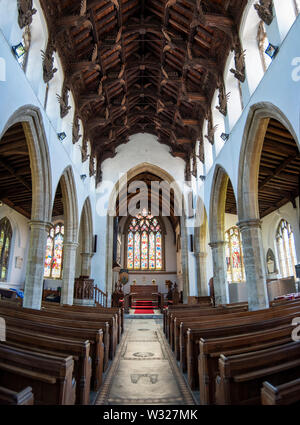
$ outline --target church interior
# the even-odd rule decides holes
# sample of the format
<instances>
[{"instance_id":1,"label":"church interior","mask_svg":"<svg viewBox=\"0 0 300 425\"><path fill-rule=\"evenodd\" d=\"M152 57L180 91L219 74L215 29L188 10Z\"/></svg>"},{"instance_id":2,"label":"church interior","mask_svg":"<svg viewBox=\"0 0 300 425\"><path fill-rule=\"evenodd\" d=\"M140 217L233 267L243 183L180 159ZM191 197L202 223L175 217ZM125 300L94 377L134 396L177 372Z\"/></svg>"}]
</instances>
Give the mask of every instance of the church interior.
<instances>
[{"instance_id":1,"label":"church interior","mask_svg":"<svg viewBox=\"0 0 300 425\"><path fill-rule=\"evenodd\" d=\"M0 405L178 405L300 405L300 81L300 0L0 0Z\"/></svg>"}]
</instances>

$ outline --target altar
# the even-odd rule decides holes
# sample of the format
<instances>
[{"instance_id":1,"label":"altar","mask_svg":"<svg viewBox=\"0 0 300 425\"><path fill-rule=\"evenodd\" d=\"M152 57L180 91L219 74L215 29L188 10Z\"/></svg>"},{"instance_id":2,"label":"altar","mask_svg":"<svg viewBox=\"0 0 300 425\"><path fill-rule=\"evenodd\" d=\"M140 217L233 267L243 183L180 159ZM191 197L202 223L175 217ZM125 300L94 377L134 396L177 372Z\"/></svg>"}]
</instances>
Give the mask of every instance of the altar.
<instances>
[{"instance_id":1,"label":"altar","mask_svg":"<svg viewBox=\"0 0 300 425\"><path fill-rule=\"evenodd\" d=\"M130 286L130 293L133 294L132 297L132 301L137 301L141 300L146 301L146 300L153 301L157 301L158 286L153 284L149 285L136 285L136 284Z\"/></svg>"}]
</instances>

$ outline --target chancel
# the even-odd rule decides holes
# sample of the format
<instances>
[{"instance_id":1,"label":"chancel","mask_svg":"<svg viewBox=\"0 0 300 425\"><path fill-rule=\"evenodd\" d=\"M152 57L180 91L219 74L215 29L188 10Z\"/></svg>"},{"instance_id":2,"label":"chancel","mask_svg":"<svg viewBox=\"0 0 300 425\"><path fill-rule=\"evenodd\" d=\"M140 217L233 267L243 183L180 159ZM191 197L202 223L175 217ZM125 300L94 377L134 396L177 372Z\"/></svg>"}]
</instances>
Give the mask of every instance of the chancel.
<instances>
[{"instance_id":1,"label":"chancel","mask_svg":"<svg viewBox=\"0 0 300 425\"><path fill-rule=\"evenodd\" d=\"M120 406L145 405L295 405L300 402L300 208L299 201L300 173L299 70L300 0L0 0L0 379L0 405L71 405ZM137 413L108 409L102 419L136 421Z\"/></svg>"}]
</instances>

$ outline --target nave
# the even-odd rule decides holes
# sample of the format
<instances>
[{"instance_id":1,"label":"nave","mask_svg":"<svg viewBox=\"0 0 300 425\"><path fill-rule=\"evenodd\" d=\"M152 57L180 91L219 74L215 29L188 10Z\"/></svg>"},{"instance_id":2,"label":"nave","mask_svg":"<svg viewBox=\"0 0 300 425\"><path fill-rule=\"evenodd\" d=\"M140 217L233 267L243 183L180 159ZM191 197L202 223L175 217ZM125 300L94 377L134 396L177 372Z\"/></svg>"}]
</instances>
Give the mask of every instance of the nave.
<instances>
[{"instance_id":1,"label":"nave","mask_svg":"<svg viewBox=\"0 0 300 425\"><path fill-rule=\"evenodd\" d=\"M6 341L0 344L0 404L41 405L230 405L298 405L300 401L300 318L300 296L293 299L283 299L272 302L270 308L257 311L249 311L247 302L214 306L213 297L199 297L198 305L184 304L163 307L161 315L124 315L124 308L114 308L75 306L62 306L44 302L42 310L23 309L18 301L0 300L0 316L6 320Z\"/></svg>"}]
</instances>

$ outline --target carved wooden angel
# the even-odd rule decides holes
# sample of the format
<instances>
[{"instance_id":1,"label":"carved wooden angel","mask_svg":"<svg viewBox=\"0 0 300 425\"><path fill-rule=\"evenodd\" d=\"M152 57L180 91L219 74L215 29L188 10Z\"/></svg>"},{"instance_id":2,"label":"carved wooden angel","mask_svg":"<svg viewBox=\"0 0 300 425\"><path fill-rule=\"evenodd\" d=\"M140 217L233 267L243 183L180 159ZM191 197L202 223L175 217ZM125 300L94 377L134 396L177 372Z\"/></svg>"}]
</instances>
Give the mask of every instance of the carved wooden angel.
<instances>
[{"instance_id":1,"label":"carved wooden angel","mask_svg":"<svg viewBox=\"0 0 300 425\"><path fill-rule=\"evenodd\" d=\"M259 17L268 25L269 25L272 23L273 19L273 9L272 0L259 0L259 3L255 3L254 7L257 11Z\"/></svg>"},{"instance_id":2,"label":"carved wooden angel","mask_svg":"<svg viewBox=\"0 0 300 425\"><path fill-rule=\"evenodd\" d=\"M72 107L68 105L69 99L69 94L68 89L67 87L63 87L62 93L61 97L59 94L56 94L58 101L60 105L60 114L61 118L64 118L68 113L71 108Z\"/></svg>"},{"instance_id":3,"label":"carved wooden angel","mask_svg":"<svg viewBox=\"0 0 300 425\"><path fill-rule=\"evenodd\" d=\"M32 22L32 17L37 11L37 10L33 8L33 1L31 0L19 0L17 1L18 11L18 22L21 29L31 24Z\"/></svg>"},{"instance_id":4,"label":"carved wooden angel","mask_svg":"<svg viewBox=\"0 0 300 425\"><path fill-rule=\"evenodd\" d=\"M53 68L54 60L53 54L54 48L51 42L47 47L46 52L42 51L41 49L43 64L43 76L45 83L48 83L53 77L55 72L56 73L57 72L57 68Z\"/></svg>"},{"instance_id":5,"label":"carved wooden angel","mask_svg":"<svg viewBox=\"0 0 300 425\"><path fill-rule=\"evenodd\" d=\"M79 119L77 115L74 119L73 125L72 128L72 140L73 144L76 144L82 136L82 135L79 134L80 128Z\"/></svg>"}]
</instances>

